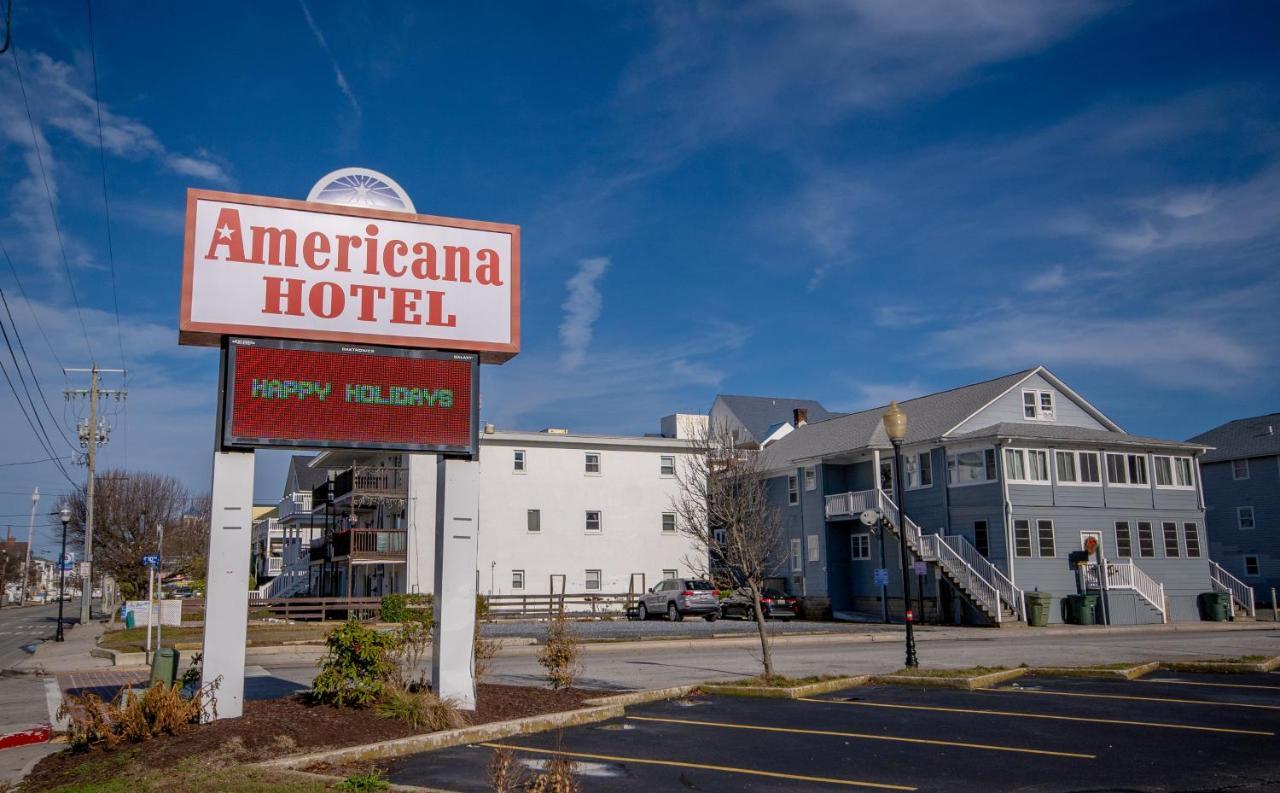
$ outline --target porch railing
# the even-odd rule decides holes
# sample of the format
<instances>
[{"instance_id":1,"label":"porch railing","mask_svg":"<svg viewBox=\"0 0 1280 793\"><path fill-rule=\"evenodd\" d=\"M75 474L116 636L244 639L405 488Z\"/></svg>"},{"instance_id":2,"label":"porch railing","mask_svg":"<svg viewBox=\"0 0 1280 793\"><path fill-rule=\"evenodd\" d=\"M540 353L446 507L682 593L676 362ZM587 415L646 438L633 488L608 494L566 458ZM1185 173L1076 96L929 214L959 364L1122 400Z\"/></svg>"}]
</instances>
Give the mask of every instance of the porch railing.
<instances>
[{"instance_id":1,"label":"porch railing","mask_svg":"<svg viewBox=\"0 0 1280 793\"><path fill-rule=\"evenodd\" d=\"M855 516L866 510L876 507L876 490L865 490L832 494L825 497L825 514L828 518L840 516Z\"/></svg>"},{"instance_id":2,"label":"porch railing","mask_svg":"<svg viewBox=\"0 0 1280 793\"><path fill-rule=\"evenodd\" d=\"M931 558L944 568L952 579L965 588L972 598L978 602L996 623L1001 623L1003 616L1000 594L996 587L963 558L961 554L947 542L947 538L939 534L922 535L921 556L926 559Z\"/></svg>"},{"instance_id":3,"label":"porch railing","mask_svg":"<svg viewBox=\"0 0 1280 793\"><path fill-rule=\"evenodd\" d=\"M1253 588L1238 579L1214 561L1210 560L1210 578L1213 588L1217 591L1230 594L1233 600L1241 607L1246 609L1248 616L1255 617L1255 600Z\"/></svg>"},{"instance_id":4,"label":"porch railing","mask_svg":"<svg viewBox=\"0 0 1280 793\"><path fill-rule=\"evenodd\" d=\"M996 589L1001 599L1017 616L1019 620L1025 621L1025 604L1024 591L1013 583L1000 569L984 556L963 535L952 535L945 538L946 543L951 547L973 568Z\"/></svg>"},{"instance_id":5,"label":"porch railing","mask_svg":"<svg viewBox=\"0 0 1280 793\"><path fill-rule=\"evenodd\" d=\"M1164 585L1149 576L1131 560L1105 561L1108 589L1118 589L1134 591L1159 612L1164 623L1169 622L1165 600ZM1085 567L1086 588L1099 589L1098 564L1090 564Z\"/></svg>"}]
</instances>

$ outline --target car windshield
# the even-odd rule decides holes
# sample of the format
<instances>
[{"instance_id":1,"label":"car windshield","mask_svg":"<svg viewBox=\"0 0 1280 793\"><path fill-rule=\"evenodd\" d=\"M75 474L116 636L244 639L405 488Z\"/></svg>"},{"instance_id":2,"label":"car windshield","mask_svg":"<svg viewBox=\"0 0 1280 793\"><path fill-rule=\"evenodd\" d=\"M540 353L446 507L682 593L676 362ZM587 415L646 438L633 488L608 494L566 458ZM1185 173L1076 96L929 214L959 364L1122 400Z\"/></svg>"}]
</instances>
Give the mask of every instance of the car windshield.
<instances>
[{"instance_id":1,"label":"car windshield","mask_svg":"<svg viewBox=\"0 0 1280 793\"><path fill-rule=\"evenodd\" d=\"M762 596L772 598L784 598L788 597L784 592L774 589L766 589L762 591Z\"/></svg>"},{"instance_id":2,"label":"car windshield","mask_svg":"<svg viewBox=\"0 0 1280 793\"><path fill-rule=\"evenodd\" d=\"M686 588L690 590L696 590L700 591L711 590L713 589L712 585L708 582L702 581L686 581Z\"/></svg>"}]
</instances>

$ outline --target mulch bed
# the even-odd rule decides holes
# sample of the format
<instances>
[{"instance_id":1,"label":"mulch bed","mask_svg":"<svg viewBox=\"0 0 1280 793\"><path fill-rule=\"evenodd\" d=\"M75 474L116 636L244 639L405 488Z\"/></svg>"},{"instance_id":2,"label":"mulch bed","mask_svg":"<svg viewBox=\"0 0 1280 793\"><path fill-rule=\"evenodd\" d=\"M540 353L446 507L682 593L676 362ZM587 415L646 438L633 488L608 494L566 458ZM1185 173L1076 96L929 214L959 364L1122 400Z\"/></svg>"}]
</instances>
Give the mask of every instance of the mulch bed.
<instances>
[{"instance_id":1,"label":"mulch bed","mask_svg":"<svg viewBox=\"0 0 1280 793\"><path fill-rule=\"evenodd\" d=\"M83 764L89 759L102 759L111 754L145 757L145 766L151 770L169 768L189 757L217 758L229 763L250 763L291 754L377 742L410 736L418 732L401 722L376 716L372 711L309 705L296 695L287 698L246 702L242 718L216 721L176 736L164 736L139 744L121 744L113 749L96 748L85 752L62 751L42 759L25 781L28 790L41 790L72 782L87 784L100 781L84 774ZM556 690L482 683L477 689L477 710L468 717L473 725L580 708L581 701L601 693L576 689ZM113 764L103 763L105 773Z\"/></svg>"}]
</instances>

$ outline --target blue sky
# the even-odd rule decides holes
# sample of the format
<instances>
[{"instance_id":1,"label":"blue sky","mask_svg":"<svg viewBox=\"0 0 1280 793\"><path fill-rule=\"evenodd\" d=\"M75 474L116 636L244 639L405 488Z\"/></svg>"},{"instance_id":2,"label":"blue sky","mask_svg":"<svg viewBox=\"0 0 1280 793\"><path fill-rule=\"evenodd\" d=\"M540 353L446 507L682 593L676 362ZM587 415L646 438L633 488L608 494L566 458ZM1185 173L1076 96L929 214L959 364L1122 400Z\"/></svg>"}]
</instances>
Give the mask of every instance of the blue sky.
<instances>
[{"instance_id":1,"label":"blue sky","mask_svg":"<svg viewBox=\"0 0 1280 793\"><path fill-rule=\"evenodd\" d=\"M57 420L74 416L58 366L119 365L121 345L131 376L104 463L174 472L196 490L208 488L217 352L175 345L184 191L190 185L301 199L324 172L359 164L394 176L425 213L520 223L523 236L523 350L516 360L483 370L483 417L505 427L650 432L664 413L706 411L717 392L814 397L836 411L868 407L1044 363L1129 431L1181 439L1232 418L1277 410L1280 277L1280 10L1269 3L833 2L435 4L294 2L198 4L95 3L94 17L121 334L118 341L107 252L87 16L82 2L16 3L13 52L0 57L0 237L17 266L31 309L2 261L0 281ZM69 486L50 464L0 467L0 522L25 535L29 486L65 493ZM45 457L7 390L0 392L0 465ZM278 496L283 455L259 455L258 498ZM18 56L51 189L46 191L13 66ZM50 212L51 195L82 313L77 315Z\"/></svg>"}]
</instances>

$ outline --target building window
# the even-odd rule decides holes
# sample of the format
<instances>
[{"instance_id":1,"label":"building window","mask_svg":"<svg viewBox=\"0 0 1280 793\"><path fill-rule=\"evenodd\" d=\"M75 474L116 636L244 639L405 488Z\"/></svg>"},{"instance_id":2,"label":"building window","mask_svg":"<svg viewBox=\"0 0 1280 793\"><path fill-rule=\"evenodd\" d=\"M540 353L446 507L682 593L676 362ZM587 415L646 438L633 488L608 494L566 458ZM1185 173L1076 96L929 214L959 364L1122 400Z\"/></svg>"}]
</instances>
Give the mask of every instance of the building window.
<instances>
[{"instance_id":1,"label":"building window","mask_svg":"<svg viewBox=\"0 0 1280 793\"><path fill-rule=\"evenodd\" d=\"M585 455L585 464L584 471L588 474L600 474L601 470L601 454L588 451Z\"/></svg>"},{"instance_id":2,"label":"building window","mask_svg":"<svg viewBox=\"0 0 1280 793\"><path fill-rule=\"evenodd\" d=\"M1244 480L1250 478L1250 468L1248 459L1238 459L1232 461L1233 480Z\"/></svg>"},{"instance_id":3,"label":"building window","mask_svg":"<svg viewBox=\"0 0 1280 793\"><path fill-rule=\"evenodd\" d=\"M792 572L797 573L802 571L803 558L802 555L802 544L800 539L792 539L790 542L790 568Z\"/></svg>"},{"instance_id":4,"label":"building window","mask_svg":"<svg viewBox=\"0 0 1280 793\"><path fill-rule=\"evenodd\" d=\"M675 456L665 455L660 457L660 475L666 477L671 477L675 475Z\"/></svg>"},{"instance_id":5,"label":"building window","mask_svg":"<svg viewBox=\"0 0 1280 793\"><path fill-rule=\"evenodd\" d=\"M585 532L590 533L597 534L601 532L602 528L602 519L600 511L585 511Z\"/></svg>"},{"instance_id":6,"label":"building window","mask_svg":"<svg viewBox=\"0 0 1280 793\"><path fill-rule=\"evenodd\" d=\"M1078 452L1077 457L1080 469L1080 483L1100 484L1101 480L1101 472L1098 453L1094 452Z\"/></svg>"},{"instance_id":7,"label":"building window","mask_svg":"<svg viewBox=\"0 0 1280 793\"><path fill-rule=\"evenodd\" d=\"M1171 558L1176 558L1180 556L1180 550L1178 534L1178 528L1176 522L1163 522L1162 527L1164 540L1165 552L1166 557Z\"/></svg>"},{"instance_id":8,"label":"building window","mask_svg":"<svg viewBox=\"0 0 1280 793\"><path fill-rule=\"evenodd\" d=\"M1150 558L1154 557L1154 541L1152 525L1150 522L1141 521L1137 524L1139 543L1139 550L1141 558Z\"/></svg>"},{"instance_id":9,"label":"building window","mask_svg":"<svg viewBox=\"0 0 1280 793\"><path fill-rule=\"evenodd\" d=\"M1186 457L1153 456L1153 463L1156 487L1168 488L1191 489L1193 485L1191 459Z\"/></svg>"},{"instance_id":10,"label":"building window","mask_svg":"<svg viewBox=\"0 0 1280 793\"><path fill-rule=\"evenodd\" d=\"M1057 479L1060 484L1099 484L1101 479L1098 453L1089 451L1060 451L1055 451L1055 460L1057 471Z\"/></svg>"},{"instance_id":11,"label":"building window","mask_svg":"<svg viewBox=\"0 0 1280 793\"><path fill-rule=\"evenodd\" d=\"M1024 418L1028 420L1041 421L1055 421L1054 398L1054 392L1050 390L1042 390L1028 389L1023 391L1023 400Z\"/></svg>"},{"instance_id":12,"label":"building window","mask_svg":"<svg viewBox=\"0 0 1280 793\"><path fill-rule=\"evenodd\" d=\"M662 575L664 579L670 579L678 577L678 569L668 569L662 571Z\"/></svg>"},{"instance_id":13,"label":"building window","mask_svg":"<svg viewBox=\"0 0 1280 793\"><path fill-rule=\"evenodd\" d=\"M1039 555L1043 558L1053 558L1056 554L1054 536L1054 528L1052 520L1042 519L1037 521L1038 536L1039 544Z\"/></svg>"},{"instance_id":14,"label":"building window","mask_svg":"<svg viewBox=\"0 0 1280 793\"><path fill-rule=\"evenodd\" d=\"M975 549L984 557L989 557L989 541L988 522L985 520L977 520L974 524Z\"/></svg>"},{"instance_id":15,"label":"building window","mask_svg":"<svg viewBox=\"0 0 1280 793\"><path fill-rule=\"evenodd\" d=\"M1122 486L1144 486L1148 484L1146 455L1142 454L1132 454L1106 453L1108 484Z\"/></svg>"},{"instance_id":16,"label":"building window","mask_svg":"<svg viewBox=\"0 0 1280 793\"><path fill-rule=\"evenodd\" d=\"M527 512L527 531L531 533L536 533L540 532L540 510L536 509L529 509Z\"/></svg>"},{"instance_id":17,"label":"building window","mask_svg":"<svg viewBox=\"0 0 1280 793\"><path fill-rule=\"evenodd\" d=\"M1033 483L1049 483L1047 451L1039 450L1005 449L1005 463L1006 477L1010 482Z\"/></svg>"},{"instance_id":18,"label":"building window","mask_svg":"<svg viewBox=\"0 0 1280 793\"><path fill-rule=\"evenodd\" d=\"M1055 461L1058 483L1079 483L1079 476L1076 463L1076 457L1074 452L1062 451L1055 451Z\"/></svg>"},{"instance_id":19,"label":"building window","mask_svg":"<svg viewBox=\"0 0 1280 793\"><path fill-rule=\"evenodd\" d=\"M1189 558L1199 558L1201 555L1197 523L1192 522L1188 522L1183 525L1184 531L1184 542L1186 549L1186 556Z\"/></svg>"},{"instance_id":20,"label":"building window","mask_svg":"<svg viewBox=\"0 0 1280 793\"><path fill-rule=\"evenodd\" d=\"M1023 519L1014 520L1015 556L1021 558L1031 558L1032 552L1030 526L1030 521Z\"/></svg>"},{"instance_id":21,"label":"building window","mask_svg":"<svg viewBox=\"0 0 1280 793\"><path fill-rule=\"evenodd\" d=\"M815 490L817 485L816 480L816 466L806 466L804 469L804 489L807 491L811 491Z\"/></svg>"},{"instance_id":22,"label":"building window","mask_svg":"<svg viewBox=\"0 0 1280 793\"><path fill-rule=\"evenodd\" d=\"M820 561L820 552L819 535L811 534L806 536L807 550L807 561L811 563L815 563Z\"/></svg>"},{"instance_id":23,"label":"building window","mask_svg":"<svg viewBox=\"0 0 1280 793\"><path fill-rule=\"evenodd\" d=\"M675 513L662 513L661 520L661 531L665 534L674 534L676 531L676 517Z\"/></svg>"},{"instance_id":24,"label":"building window","mask_svg":"<svg viewBox=\"0 0 1280 793\"><path fill-rule=\"evenodd\" d=\"M1132 554L1132 541L1129 523L1125 521L1120 521L1115 523L1117 555L1122 558L1131 558Z\"/></svg>"},{"instance_id":25,"label":"building window","mask_svg":"<svg viewBox=\"0 0 1280 793\"><path fill-rule=\"evenodd\" d=\"M883 459L880 464L880 489L888 493L892 496L894 488L894 479L891 459Z\"/></svg>"},{"instance_id":26,"label":"building window","mask_svg":"<svg viewBox=\"0 0 1280 793\"><path fill-rule=\"evenodd\" d=\"M788 475L787 479L788 493L788 505L797 505L799 502L798 481L796 475Z\"/></svg>"},{"instance_id":27,"label":"building window","mask_svg":"<svg viewBox=\"0 0 1280 793\"><path fill-rule=\"evenodd\" d=\"M951 485L961 485L994 481L996 477L996 459L994 448L961 452L948 454L948 480Z\"/></svg>"},{"instance_id":28,"label":"building window","mask_svg":"<svg viewBox=\"0 0 1280 793\"><path fill-rule=\"evenodd\" d=\"M932 481L931 454L926 452L905 456L904 461L906 485L907 489L918 489L931 487Z\"/></svg>"},{"instance_id":29,"label":"building window","mask_svg":"<svg viewBox=\"0 0 1280 793\"><path fill-rule=\"evenodd\" d=\"M1255 519L1253 506L1242 506L1237 508L1237 516L1238 528L1242 530L1251 530L1255 528Z\"/></svg>"},{"instance_id":30,"label":"building window","mask_svg":"<svg viewBox=\"0 0 1280 793\"><path fill-rule=\"evenodd\" d=\"M867 560L871 558L871 548L870 537L869 533L851 534L851 559L856 560Z\"/></svg>"},{"instance_id":31,"label":"building window","mask_svg":"<svg viewBox=\"0 0 1280 793\"><path fill-rule=\"evenodd\" d=\"M601 589L601 570L585 570L585 590L597 590Z\"/></svg>"},{"instance_id":32,"label":"building window","mask_svg":"<svg viewBox=\"0 0 1280 793\"><path fill-rule=\"evenodd\" d=\"M1258 558L1257 556L1244 556L1244 572L1246 576L1252 577L1256 577L1260 575L1260 570Z\"/></svg>"},{"instance_id":33,"label":"building window","mask_svg":"<svg viewBox=\"0 0 1280 793\"><path fill-rule=\"evenodd\" d=\"M526 450L514 450L513 455L513 471L517 473L522 473L526 471Z\"/></svg>"},{"instance_id":34,"label":"building window","mask_svg":"<svg viewBox=\"0 0 1280 793\"><path fill-rule=\"evenodd\" d=\"M512 590L523 590L525 585L525 570L512 570Z\"/></svg>"}]
</instances>

